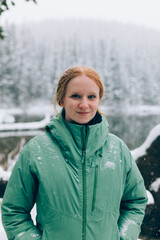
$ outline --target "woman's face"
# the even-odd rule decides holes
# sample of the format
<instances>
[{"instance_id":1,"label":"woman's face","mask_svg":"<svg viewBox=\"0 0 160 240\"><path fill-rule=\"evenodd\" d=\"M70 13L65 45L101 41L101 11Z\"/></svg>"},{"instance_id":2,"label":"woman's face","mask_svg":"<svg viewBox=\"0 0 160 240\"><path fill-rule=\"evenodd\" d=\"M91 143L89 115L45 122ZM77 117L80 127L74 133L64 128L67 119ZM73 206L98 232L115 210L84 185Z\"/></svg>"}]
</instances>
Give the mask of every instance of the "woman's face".
<instances>
[{"instance_id":1,"label":"woman's face","mask_svg":"<svg viewBox=\"0 0 160 240\"><path fill-rule=\"evenodd\" d=\"M67 86L65 95L62 104L61 102L61 106L65 108L65 120L69 122L75 121L76 122L80 124L84 124L89 122L95 115L96 114L100 99L99 98L99 92L100 90L98 85L90 78L84 75L83 75L76 77L69 82Z\"/></svg>"}]
</instances>

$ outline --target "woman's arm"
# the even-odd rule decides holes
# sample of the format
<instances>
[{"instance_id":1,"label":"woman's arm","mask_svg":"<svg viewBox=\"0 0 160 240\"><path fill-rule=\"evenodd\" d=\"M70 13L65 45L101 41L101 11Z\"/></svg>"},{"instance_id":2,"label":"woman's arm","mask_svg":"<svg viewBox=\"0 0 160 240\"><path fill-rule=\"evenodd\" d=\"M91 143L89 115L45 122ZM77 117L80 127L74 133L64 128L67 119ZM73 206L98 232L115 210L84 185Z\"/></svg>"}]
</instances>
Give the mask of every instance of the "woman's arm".
<instances>
[{"instance_id":1,"label":"woman's arm","mask_svg":"<svg viewBox=\"0 0 160 240\"><path fill-rule=\"evenodd\" d=\"M137 240L138 237L141 229L141 225L144 217L145 209L147 203L147 199L146 190L144 186L144 182L142 177L135 162L132 157L128 149L127 158L128 156L130 163L131 161L131 167L127 174L125 187L121 203L120 210L120 217L118 223L120 234L120 239L123 240Z\"/></svg>"},{"instance_id":2,"label":"woman's arm","mask_svg":"<svg viewBox=\"0 0 160 240\"><path fill-rule=\"evenodd\" d=\"M37 240L41 239L41 235L37 228L33 223L30 213L33 206L35 202L36 195L38 188L38 181L35 174L32 172L32 168L30 162L30 154L26 147L25 147L20 155L19 159L16 164L13 170L6 189L3 200L1 209L2 211L2 222L8 238L10 240L28 240L37 239Z\"/></svg>"}]
</instances>

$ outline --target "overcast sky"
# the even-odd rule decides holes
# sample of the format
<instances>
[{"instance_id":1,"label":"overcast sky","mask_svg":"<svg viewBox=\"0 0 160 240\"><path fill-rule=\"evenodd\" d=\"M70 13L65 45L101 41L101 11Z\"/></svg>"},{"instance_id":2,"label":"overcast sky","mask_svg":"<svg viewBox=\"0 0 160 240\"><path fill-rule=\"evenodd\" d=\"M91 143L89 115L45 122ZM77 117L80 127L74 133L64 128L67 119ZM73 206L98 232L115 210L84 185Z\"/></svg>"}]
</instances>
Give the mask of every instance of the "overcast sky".
<instances>
[{"instance_id":1,"label":"overcast sky","mask_svg":"<svg viewBox=\"0 0 160 240\"><path fill-rule=\"evenodd\" d=\"M16 6L11 8L9 11L4 13L1 18L0 21L3 24L6 20L10 23L20 23L27 22L40 21L46 19L51 19L80 18L91 18L98 19L115 20L127 23L129 22L148 27L153 28L160 29L160 0L37 0L37 4L23 0L15 0Z\"/></svg>"}]
</instances>

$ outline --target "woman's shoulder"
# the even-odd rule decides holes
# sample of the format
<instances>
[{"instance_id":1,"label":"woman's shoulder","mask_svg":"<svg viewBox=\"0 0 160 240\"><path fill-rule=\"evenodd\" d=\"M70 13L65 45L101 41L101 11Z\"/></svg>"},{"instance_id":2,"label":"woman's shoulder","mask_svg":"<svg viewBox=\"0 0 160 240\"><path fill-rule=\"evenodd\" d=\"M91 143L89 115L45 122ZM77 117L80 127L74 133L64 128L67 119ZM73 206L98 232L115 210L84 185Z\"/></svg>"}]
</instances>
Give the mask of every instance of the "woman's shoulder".
<instances>
[{"instance_id":1,"label":"woman's shoulder","mask_svg":"<svg viewBox=\"0 0 160 240\"><path fill-rule=\"evenodd\" d=\"M119 137L111 133L108 134L108 140L110 141L108 141L110 145L110 146L114 147L113 146L119 149L122 155L126 157L127 158L131 158L131 153L126 143Z\"/></svg>"},{"instance_id":2,"label":"woman's shoulder","mask_svg":"<svg viewBox=\"0 0 160 240\"><path fill-rule=\"evenodd\" d=\"M48 133L46 132L42 132L44 133L41 133L34 137L26 143L24 147L24 151L27 150L31 150L35 149L34 150L42 148L44 148L50 144L51 144L51 141L53 145L54 143L53 138L52 141Z\"/></svg>"},{"instance_id":3,"label":"woman's shoulder","mask_svg":"<svg viewBox=\"0 0 160 240\"><path fill-rule=\"evenodd\" d=\"M116 144L119 144L126 145L122 139L116 135L112 133L109 132L108 134L108 138L110 142L112 142Z\"/></svg>"}]
</instances>

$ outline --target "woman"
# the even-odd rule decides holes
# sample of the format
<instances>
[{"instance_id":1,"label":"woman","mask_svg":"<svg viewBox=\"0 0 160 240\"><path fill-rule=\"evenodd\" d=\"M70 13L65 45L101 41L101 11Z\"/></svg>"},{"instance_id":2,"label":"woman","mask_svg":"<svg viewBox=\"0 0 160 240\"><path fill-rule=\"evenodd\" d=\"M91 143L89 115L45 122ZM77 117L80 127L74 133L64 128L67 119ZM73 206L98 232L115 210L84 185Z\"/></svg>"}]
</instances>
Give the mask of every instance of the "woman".
<instances>
[{"instance_id":1,"label":"woman","mask_svg":"<svg viewBox=\"0 0 160 240\"><path fill-rule=\"evenodd\" d=\"M80 67L74 67L65 71L59 80L56 93L56 101L63 109L57 116L53 118L46 128L46 132L34 138L26 144L13 171L8 184L3 201L2 208L2 216L3 224L9 240L13 239L18 240L30 240L34 239L53 240L136 240L139 234L147 199L143 181L138 169L126 145L117 137L108 133L108 123L98 110L98 106L102 98L104 90L100 77L93 69L84 66ZM33 223L30 214L32 208L35 203L37 208L36 227Z\"/></svg>"}]
</instances>

